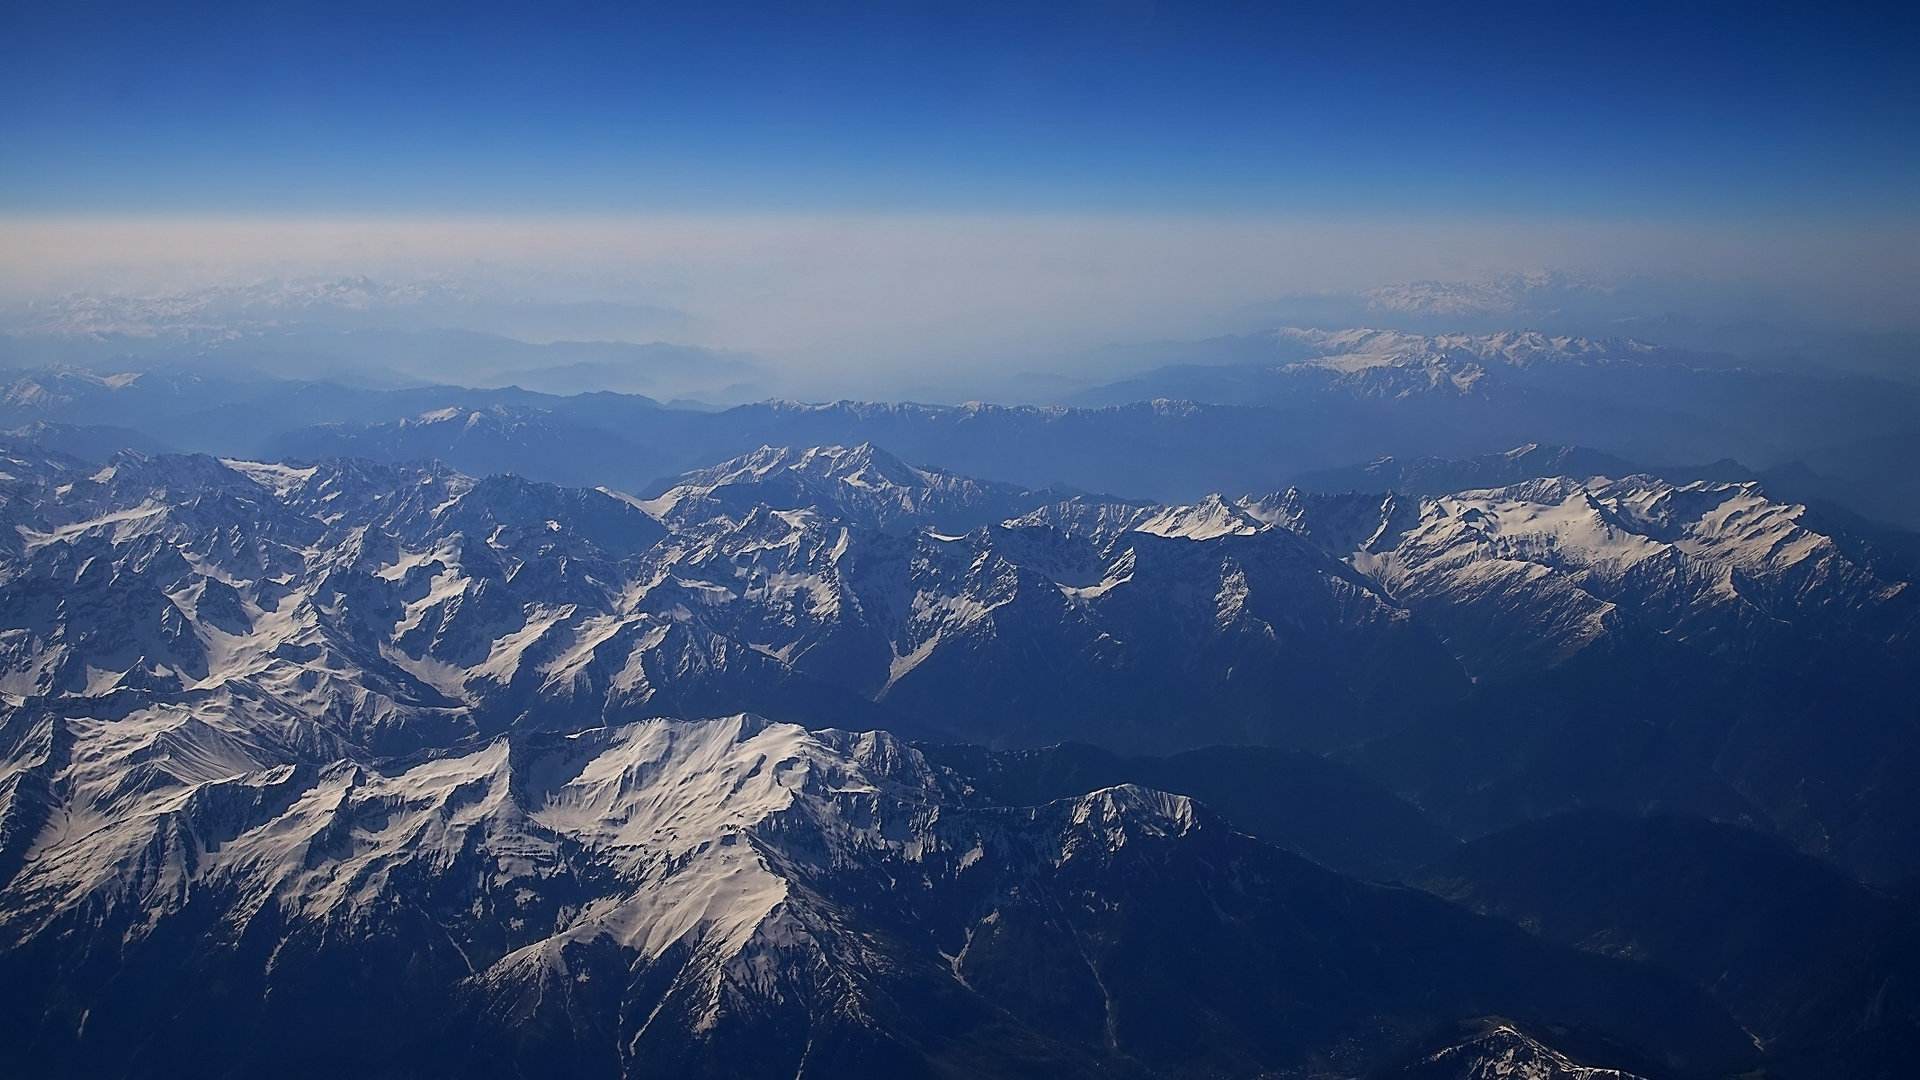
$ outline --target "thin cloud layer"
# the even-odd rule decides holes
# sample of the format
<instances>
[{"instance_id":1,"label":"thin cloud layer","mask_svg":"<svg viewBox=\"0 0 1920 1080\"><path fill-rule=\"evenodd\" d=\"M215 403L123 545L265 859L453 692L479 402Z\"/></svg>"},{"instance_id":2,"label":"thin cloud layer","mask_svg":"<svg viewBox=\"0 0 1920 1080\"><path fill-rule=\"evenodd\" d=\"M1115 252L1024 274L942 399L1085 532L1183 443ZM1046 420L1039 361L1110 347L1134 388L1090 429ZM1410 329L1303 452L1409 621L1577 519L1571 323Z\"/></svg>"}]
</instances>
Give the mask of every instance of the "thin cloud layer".
<instances>
[{"instance_id":1,"label":"thin cloud layer","mask_svg":"<svg viewBox=\"0 0 1920 1080\"><path fill-rule=\"evenodd\" d=\"M1916 229L1751 226L1306 221L1261 217L1041 215L829 215L815 214L427 220L21 218L0 224L0 287L16 303L74 293L155 294L225 284L334 275L370 275L387 281L448 281L505 303L621 305L676 313L664 337L773 357L791 377L823 391L864 378L867 393L922 379L930 367L960 363L1013 370L1062 353L1109 343L1242 332L1289 313L1288 299L1351 296L1388 283L1468 280L1545 267L1608 278L1627 276L1689 283L1672 293L1675 310L1699 319L1732 319L1763 311L1775 320L1813 319L1874 329L1913 327L1906 286L1920 271Z\"/></svg>"}]
</instances>

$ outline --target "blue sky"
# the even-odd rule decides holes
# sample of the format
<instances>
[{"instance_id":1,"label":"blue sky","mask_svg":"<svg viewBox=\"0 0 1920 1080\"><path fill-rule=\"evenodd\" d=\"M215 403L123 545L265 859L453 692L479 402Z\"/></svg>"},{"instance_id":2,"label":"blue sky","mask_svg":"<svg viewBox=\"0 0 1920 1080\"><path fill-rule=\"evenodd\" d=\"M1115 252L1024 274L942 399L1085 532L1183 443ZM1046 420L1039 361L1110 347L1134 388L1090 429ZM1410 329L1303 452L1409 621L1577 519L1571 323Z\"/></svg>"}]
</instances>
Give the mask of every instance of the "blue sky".
<instances>
[{"instance_id":1,"label":"blue sky","mask_svg":"<svg viewBox=\"0 0 1920 1080\"><path fill-rule=\"evenodd\" d=\"M141 5L11 0L0 15L0 214L533 214L748 211L1283 213L1429 221L1479 218L1912 220L1920 174L1920 48L1912 10L1536 4L1460 11L1446 4L1287 7L1132 3L989 5L746 5L409 7L404 15L349 4Z\"/></svg>"}]
</instances>

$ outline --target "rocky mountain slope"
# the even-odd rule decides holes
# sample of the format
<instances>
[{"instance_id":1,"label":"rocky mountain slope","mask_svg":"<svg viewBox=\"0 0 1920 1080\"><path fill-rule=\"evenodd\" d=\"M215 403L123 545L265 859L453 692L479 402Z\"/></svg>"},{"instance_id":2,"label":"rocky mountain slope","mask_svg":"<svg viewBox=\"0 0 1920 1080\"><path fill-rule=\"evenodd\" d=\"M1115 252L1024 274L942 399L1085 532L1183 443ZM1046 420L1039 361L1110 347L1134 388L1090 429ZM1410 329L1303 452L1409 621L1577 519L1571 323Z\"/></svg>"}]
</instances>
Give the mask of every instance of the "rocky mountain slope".
<instances>
[{"instance_id":1,"label":"rocky mountain slope","mask_svg":"<svg viewBox=\"0 0 1920 1080\"><path fill-rule=\"evenodd\" d=\"M312 1072L429 1060L487 1076L564 1066L586 1075L924 1075L954 1068L976 1074L1246 1075L1306 1065L1355 1072L1386 1058L1436 1021L1489 1009L1608 1031L1682 1069L1734 1065L1751 1053L1739 1031L1692 990L1618 962L1583 957L1410 891L1356 884L1227 829L1186 798L1127 786L1033 807L975 806L949 795L922 756L883 734L816 733L742 717L694 723L655 721L561 734L517 733L404 761L246 761L236 752L191 779L170 771L65 771L69 806L2 890L7 1025L16 1060L52 1074L165 1073L173 1064ZM73 740L82 760L99 740L84 729ZM472 1058L447 1062L447 1047L466 1045Z\"/></svg>"},{"instance_id":2,"label":"rocky mountain slope","mask_svg":"<svg viewBox=\"0 0 1920 1080\"><path fill-rule=\"evenodd\" d=\"M1630 957L1688 978L1720 1000L1775 1060L1774 1071L1784 1076L1877 1075L1901 1072L1920 1026L1915 921L1911 899L1865 886L1766 837L1724 824L1660 815L1642 818L1584 811L1528 823L1459 847L1414 877L1425 887L1472 909L1501 916L1552 940L1604 955Z\"/></svg>"}]
</instances>

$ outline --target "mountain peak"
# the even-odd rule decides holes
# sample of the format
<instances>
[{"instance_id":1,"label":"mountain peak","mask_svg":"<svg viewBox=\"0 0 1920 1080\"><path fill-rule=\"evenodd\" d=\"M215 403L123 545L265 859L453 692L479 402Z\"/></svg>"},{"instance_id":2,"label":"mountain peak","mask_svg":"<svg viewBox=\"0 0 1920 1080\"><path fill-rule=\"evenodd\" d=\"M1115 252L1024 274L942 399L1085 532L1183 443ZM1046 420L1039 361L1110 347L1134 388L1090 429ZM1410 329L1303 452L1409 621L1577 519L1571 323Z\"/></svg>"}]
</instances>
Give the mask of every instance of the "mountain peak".
<instances>
[{"instance_id":1,"label":"mountain peak","mask_svg":"<svg viewBox=\"0 0 1920 1080\"><path fill-rule=\"evenodd\" d=\"M642 505L659 518L685 526L720 515L738 521L760 504L779 511L809 509L830 517L885 528L937 527L958 532L1018 515L1050 501L1052 496L1016 486L971 479L941 470L916 467L868 441L852 445L830 445L799 448L766 446L712 467L685 474L668 489Z\"/></svg>"},{"instance_id":2,"label":"mountain peak","mask_svg":"<svg viewBox=\"0 0 1920 1080\"><path fill-rule=\"evenodd\" d=\"M1391 1074L1405 1080L1643 1080L1638 1076L1613 1069L1582 1065L1547 1044L1504 1021L1489 1021L1483 1031L1429 1054L1424 1059Z\"/></svg>"}]
</instances>

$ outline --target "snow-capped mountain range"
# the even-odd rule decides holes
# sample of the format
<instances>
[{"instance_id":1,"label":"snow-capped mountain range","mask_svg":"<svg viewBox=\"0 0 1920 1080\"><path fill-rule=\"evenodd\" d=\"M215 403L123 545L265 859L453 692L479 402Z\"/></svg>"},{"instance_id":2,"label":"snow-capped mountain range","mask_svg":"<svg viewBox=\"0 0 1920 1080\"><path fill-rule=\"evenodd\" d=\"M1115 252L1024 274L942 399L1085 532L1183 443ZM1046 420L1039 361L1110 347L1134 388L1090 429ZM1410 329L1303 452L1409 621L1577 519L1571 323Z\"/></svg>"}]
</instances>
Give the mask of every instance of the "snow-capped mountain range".
<instances>
[{"instance_id":1,"label":"snow-capped mountain range","mask_svg":"<svg viewBox=\"0 0 1920 1080\"><path fill-rule=\"evenodd\" d=\"M1523 369L1538 365L1587 365L1674 359L1650 344L1624 338L1600 339L1526 331L1507 331L1483 335L1457 334L1428 335L1369 329L1332 331L1285 328L1271 332L1278 352L1285 354L1309 353L1308 358L1285 361L1279 367L1283 372L1333 372L1367 392L1401 395L1427 389L1445 388L1468 393L1490 373L1505 368Z\"/></svg>"},{"instance_id":2,"label":"snow-capped mountain range","mask_svg":"<svg viewBox=\"0 0 1920 1080\"><path fill-rule=\"evenodd\" d=\"M1807 726L1781 682L1823 669L1860 705L1911 700L1917 605L1907 564L1751 482L1566 475L1442 495L1273 493L1168 506L983 481L907 463L872 445L761 450L687 475L652 496L348 460L285 463L127 453L99 463L14 444L0 463L0 961L9 1036L48 1071L163 1071L227 1019L266 1034L222 1051L221 1067L246 1072L287 1039L321 1071L472 1045L464 1070L491 1075L561 1067L603 1075L1218 1074L1368 1070L1414 1054L1437 1026L1488 1013L1596 1031L1667 1069L1737 1067L1754 1049L1718 1005L1674 981L1537 940L1407 890L1362 884L1249 838L1188 797L1122 784L1035 806L1006 804L908 739L1034 747L1068 738L1139 751L1251 742L1338 754L1466 833L1594 797L1675 801L1744 821L1865 874L1911 873L1912 761L1910 715L1820 726L1826 752L1799 754ZM1607 746L1644 731L1639 755L1598 754L1574 694L1634 669L1633 710L1608 710ZM1508 733L1461 771L1447 747L1486 732ZM315 1015L353 1025L355 1045L319 1038ZM1581 764L1535 750L1526 739L1551 739ZM1867 757L1878 780L1848 792ZM184 969L189 989L153 992Z\"/></svg>"},{"instance_id":3,"label":"snow-capped mountain range","mask_svg":"<svg viewBox=\"0 0 1920 1080\"><path fill-rule=\"evenodd\" d=\"M1600 338L1510 330L1482 334L1448 333L1435 334L1371 328L1332 330L1284 327L1234 340L1234 364L1172 364L1088 393L1081 401L1098 404L1157 396L1246 403L1317 393L1334 393L1369 398L1406 398L1425 394L1478 395L1563 377L1565 370L1606 366L1690 367L1702 364L1704 357L1623 337Z\"/></svg>"},{"instance_id":4,"label":"snow-capped mountain range","mask_svg":"<svg viewBox=\"0 0 1920 1080\"><path fill-rule=\"evenodd\" d=\"M166 693L243 709L242 689L289 700L333 737L388 753L561 716L755 711L816 725L860 719L914 733L1001 744L1088 737L1121 748L1169 750L1228 741L1333 749L1385 736L1484 685L1579 671L1581 658L1629 654L1693 666L1696 680L1828 663L1863 669L1889 693L1915 648L1916 596L1907 564L1748 483L1567 476L1445 496L1271 494L1164 507L973 481L863 447L763 451L690 475L655 498L341 460L302 467L128 454L103 467L17 452L11 465L5 604L16 628L0 644L0 690L18 704Z\"/></svg>"}]
</instances>

